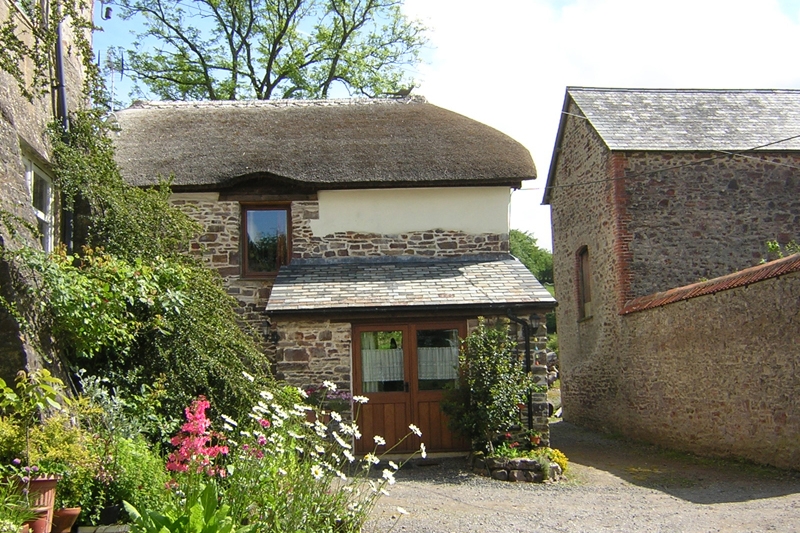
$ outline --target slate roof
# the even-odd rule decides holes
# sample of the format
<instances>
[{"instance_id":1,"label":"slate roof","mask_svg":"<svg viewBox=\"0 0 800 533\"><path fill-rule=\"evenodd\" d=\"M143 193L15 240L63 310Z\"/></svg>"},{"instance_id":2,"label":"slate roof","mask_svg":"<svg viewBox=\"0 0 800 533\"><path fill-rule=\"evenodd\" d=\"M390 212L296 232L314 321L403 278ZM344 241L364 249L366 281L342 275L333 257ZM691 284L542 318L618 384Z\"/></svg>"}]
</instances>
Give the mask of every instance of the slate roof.
<instances>
[{"instance_id":1,"label":"slate roof","mask_svg":"<svg viewBox=\"0 0 800 533\"><path fill-rule=\"evenodd\" d=\"M119 130L114 136L117 160L124 180L135 186L154 185L162 177L174 176L173 185L176 190L217 190L247 179L274 176L316 188L419 187L458 185L505 185L519 188L521 181L536 178L536 171L528 149L506 135L486 125L429 103L421 96L405 98L316 100L169 102L142 102L115 114Z\"/></svg>"},{"instance_id":2,"label":"slate roof","mask_svg":"<svg viewBox=\"0 0 800 533\"><path fill-rule=\"evenodd\" d=\"M521 262L510 256L482 259L454 259L431 261L420 260L389 262L348 262L313 264L296 262L280 270L271 293L267 307L267 313L323 311L334 312L345 310L372 309L386 310L445 306L452 307L466 306L491 308L524 304L533 307L555 307L556 301Z\"/></svg>"},{"instance_id":3,"label":"slate roof","mask_svg":"<svg viewBox=\"0 0 800 533\"><path fill-rule=\"evenodd\" d=\"M611 150L701 151L706 150L750 150L769 144L767 150L796 150L800 148L800 90L710 90L688 89L627 89L567 87L567 97L573 100ZM770 144L792 136L799 137L788 141Z\"/></svg>"},{"instance_id":4,"label":"slate roof","mask_svg":"<svg viewBox=\"0 0 800 533\"><path fill-rule=\"evenodd\" d=\"M751 284L795 272L800 272L800 253L745 269L728 275L697 283L637 298L628 302L620 312L621 316L701 296L708 295L735 288L747 286Z\"/></svg>"}]
</instances>

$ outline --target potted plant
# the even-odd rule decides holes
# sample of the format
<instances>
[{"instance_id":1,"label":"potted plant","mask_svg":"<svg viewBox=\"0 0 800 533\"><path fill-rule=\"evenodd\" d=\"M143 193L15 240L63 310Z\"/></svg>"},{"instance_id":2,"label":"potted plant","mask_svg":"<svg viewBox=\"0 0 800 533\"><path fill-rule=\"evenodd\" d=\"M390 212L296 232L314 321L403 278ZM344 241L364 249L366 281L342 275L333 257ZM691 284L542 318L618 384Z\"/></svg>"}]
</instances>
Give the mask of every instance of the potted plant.
<instances>
[{"instance_id":1,"label":"potted plant","mask_svg":"<svg viewBox=\"0 0 800 533\"><path fill-rule=\"evenodd\" d=\"M18 533L24 524L37 518L37 515L29 505L18 484L12 480L8 479L0 479L0 533Z\"/></svg>"},{"instance_id":2,"label":"potted plant","mask_svg":"<svg viewBox=\"0 0 800 533\"><path fill-rule=\"evenodd\" d=\"M65 400L62 391L63 383L44 369L28 373L23 370L18 373L14 390L0 378L0 407L3 417L1 426L4 432L12 434L9 445L4 445L2 450L5 454L16 453L0 457L7 477L16 482L31 509L47 509L44 519L44 533L48 533L52 521L56 484L59 477L46 467L38 465L31 457L31 436L34 428L42 424L46 411L60 411ZM21 455L15 455L21 451Z\"/></svg>"}]
</instances>

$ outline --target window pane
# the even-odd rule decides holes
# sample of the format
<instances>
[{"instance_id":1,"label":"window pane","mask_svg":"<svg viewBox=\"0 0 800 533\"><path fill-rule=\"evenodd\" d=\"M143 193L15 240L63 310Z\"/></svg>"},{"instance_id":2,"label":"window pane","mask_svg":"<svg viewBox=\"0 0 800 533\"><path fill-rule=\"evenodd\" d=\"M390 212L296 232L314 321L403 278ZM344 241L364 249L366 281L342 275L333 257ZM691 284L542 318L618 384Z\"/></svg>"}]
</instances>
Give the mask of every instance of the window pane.
<instances>
[{"instance_id":1,"label":"window pane","mask_svg":"<svg viewBox=\"0 0 800 533\"><path fill-rule=\"evenodd\" d=\"M45 215L49 215L51 201L50 196L50 186L48 181L41 177L38 173L34 171L33 188L32 195L33 193L33 206Z\"/></svg>"},{"instance_id":2,"label":"window pane","mask_svg":"<svg viewBox=\"0 0 800 533\"><path fill-rule=\"evenodd\" d=\"M417 330L418 386L419 390L444 390L448 384L454 384L458 374L459 337L457 329L442 329L438 330Z\"/></svg>"},{"instance_id":3,"label":"window pane","mask_svg":"<svg viewBox=\"0 0 800 533\"><path fill-rule=\"evenodd\" d=\"M380 392L403 391L405 382L404 365L403 338L402 331L375 331L361 333L362 381L362 392Z\"/></svg>"},{"instance_id":4,"label":"window pane","mask_svg":"<svg viewBox=\"0 0 800 533\"><path fill-rule=\"evenodd\" d=\"M247 271L252 272L276 272L280 266L288 264L288 250L287 211L282 209L273 209L269 210L246 210L247 258Z\"/></svg>"}]
</instances>

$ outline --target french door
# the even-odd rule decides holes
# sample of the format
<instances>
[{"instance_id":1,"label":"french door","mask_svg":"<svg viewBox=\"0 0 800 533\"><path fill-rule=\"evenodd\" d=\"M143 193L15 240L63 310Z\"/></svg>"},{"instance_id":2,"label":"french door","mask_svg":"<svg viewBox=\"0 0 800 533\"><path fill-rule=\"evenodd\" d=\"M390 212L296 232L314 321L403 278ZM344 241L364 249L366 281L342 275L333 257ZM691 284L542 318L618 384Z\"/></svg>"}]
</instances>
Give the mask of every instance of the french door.
<instances>
[{"instance_id":1,"label":"french door","mask_svg":"<svg viewBox=\"0 0 800 533\"><path fill-rule=\"evenodd\" d=\"M422 432L422 437L410 436L395 451L413 451L423 442L429 451L451 451L468 449L469 443L453 434L447 426L447 420L440 408L445 388L456 381L460 340L466 336L466 325L462 322L422 322L418 323L397 323L354 326L353 359L354 394L369 397L368 403L361 405L358 422L363 436L357 442L356 450L363 453L373 451L375 434L383 437L388 444L379 451L385 451L408 433L410 424L416 425Z\"/></svg>"}]
</instances>

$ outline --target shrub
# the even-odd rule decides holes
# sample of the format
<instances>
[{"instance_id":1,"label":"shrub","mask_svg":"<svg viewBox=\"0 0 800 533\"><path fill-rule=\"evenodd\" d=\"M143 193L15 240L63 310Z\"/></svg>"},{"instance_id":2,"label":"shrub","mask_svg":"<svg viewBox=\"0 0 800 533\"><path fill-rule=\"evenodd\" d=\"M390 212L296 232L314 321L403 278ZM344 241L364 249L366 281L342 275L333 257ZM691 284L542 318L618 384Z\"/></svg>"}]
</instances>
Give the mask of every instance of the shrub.
<instances>
[{"instance_id":1,"label":"shrub","mask_svg":"<svg viewBox=\"0 0 800 533\"><path fill-rule=\"evenodd\" d=\"M449 391L442 405L443 411L450 417L450 428L470 439L476 449L493 450L493 438L499 432L503 432L519 421L519 404L524 402L526 394L532 387L530 377L525 374L523 363L516 350L516 341L510 337L508 321L500 321L491 328L481 316L478 326L467 338L459 358L460 377L457 388Z\"/></svg>"}]
</instances>

